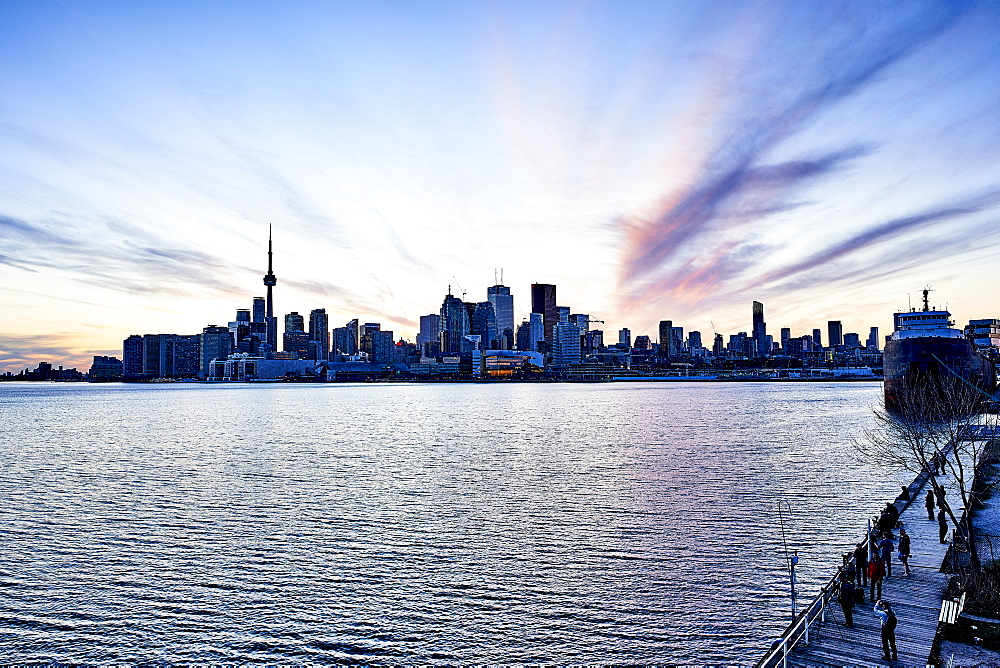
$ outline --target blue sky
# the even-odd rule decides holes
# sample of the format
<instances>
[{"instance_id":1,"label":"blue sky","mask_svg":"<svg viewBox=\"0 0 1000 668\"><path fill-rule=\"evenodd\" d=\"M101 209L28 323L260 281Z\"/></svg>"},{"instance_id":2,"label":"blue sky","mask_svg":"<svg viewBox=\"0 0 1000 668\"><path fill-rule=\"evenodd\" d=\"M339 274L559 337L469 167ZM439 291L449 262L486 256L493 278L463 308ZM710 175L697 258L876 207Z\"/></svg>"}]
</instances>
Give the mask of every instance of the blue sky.
<instances>
[{"instance_id":1,"label":"blue sky","mask_svg":"<svg viewBox=\"0 0 1000 668\"><path fill-rule=\"evenodd\" d=\"M262 290L268 224L274 226L277 311L327 309L336 325L358 316L411 338L419 315L437 311L449 284L482 301L498 267L515 294L516 320L529 311L529 283L555 282L560 303L605 321L610 340L621 326L654 336L660 318L707 333L749 330L751 300L763 300L771 333L789 325L796 336L838 318L849 332L891 327L891 314L928 282L959 320L1000 316L996 276L1000 259L1000 7L997 3L665 2L344 3L320 2L14 2L0 4L0 306L0 369L16 370L45 359L86 367L92 354L118 354L122 338L133 333L195 333L208 324L224 324Z\"/></svg>"}]
</instances>

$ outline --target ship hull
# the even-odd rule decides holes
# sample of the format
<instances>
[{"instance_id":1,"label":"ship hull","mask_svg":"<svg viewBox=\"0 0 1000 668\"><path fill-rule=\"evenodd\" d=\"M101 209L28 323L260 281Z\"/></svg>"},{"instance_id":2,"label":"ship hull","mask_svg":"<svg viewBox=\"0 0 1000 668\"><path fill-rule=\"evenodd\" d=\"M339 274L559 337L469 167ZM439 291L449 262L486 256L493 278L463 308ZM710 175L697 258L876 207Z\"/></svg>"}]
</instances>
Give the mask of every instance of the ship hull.
<instances>
[{"instance_id":1,"label":"ship hull","mask_svg":"<svg viewBox=\"0 0 1000 668\"><path fill-rule=\"evenodd\" d=\"M906 408L907 397L914 394L906 388L920 385L929 390L960 379L963 386L973 385L988 394L996 387L996 377L992 364L977 352L971 341L961 338L927 336L888 340L884 352L884 388L886 408L898 411Z\"/></svg>"}]
</instances>

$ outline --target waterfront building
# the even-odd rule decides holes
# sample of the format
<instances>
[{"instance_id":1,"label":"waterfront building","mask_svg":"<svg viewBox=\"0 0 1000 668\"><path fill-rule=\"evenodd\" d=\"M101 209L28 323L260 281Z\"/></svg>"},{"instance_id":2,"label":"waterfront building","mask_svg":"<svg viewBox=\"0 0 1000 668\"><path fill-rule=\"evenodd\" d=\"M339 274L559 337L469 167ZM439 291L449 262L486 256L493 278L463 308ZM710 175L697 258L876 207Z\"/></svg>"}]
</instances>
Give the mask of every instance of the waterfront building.
<instances>
[{"instance_id":1,"label":"waterfront building","mask_svg":"<svg viewBox=\"0 0 1000 668\"><path fill-rule=\"evenodd\" d=\"M632 343L631 338L631 331L627 328L623 328L619 330L619 334L618 343L619 347L630 348Z\"/></svg>"},{"instance_id":2,"label":"waterfront building","mask_svg":"<svg viewBox=\"0 0 1000 668\"><path fill-rule=\"evenodd\" d=\"M309 318L309 328L308 332L309 338L309 358L315 360L328 360L330 351L330 333L328 316L324 308L320 308L311 310Z\"/></svg>"},{"instance_id":3,"label":"waterfront building","mask_svg":"<svg viewBox=\"0 0 1000 668\"><path fill-rule=\"evenodd\" d=\"M123 375L123 361L116 357L106 356L94 356L93 361L87 376L89 381L95 382L121 380Z\"/></svg>"},{"instance_id":4,"label":"waterfront building","mask_svg":"<svg viewBox=\"0 0 1000 668\"><path fill-rule=\"evenodd\" d=\"M487 288L487 299L493 305L496 319L496 327L501 341L506 341L507 332L510 332L509 336L513 338L514 330L514 317L513 296L511 295L510 288L501 284L498 284ZM503 349L510 349L509 344Z\"/></svg>"},{"instance_id":5,"label":"waterfront building","mask_svg":"<svg viewBox=\"0 0 1000 668\"><path fill-rule=\"evenodd\" d=\"M438 334L440 330L440 314L430 314L419 317L420 328L416 338L417 349L424 355L426 345L430 343L436 343L438 339Z\"/></svg>"},{"instance_id":6,"label":"waterfront building","mask_svg":"<svg viewBox=\"0 0 1000 668\"><path fill-rule=\"evenodd\" d=\"M497 321L493 303L488 301L478 303L472 313L471 326L471 333L479 336L485 348L497 349L501 348L497 330Z\"/></svg>"},{"instance_id":7,"label":"waterfront building","mask_svg":"<svg viewBox=\"0 0 1000 668\"><path fill-rule=\"evenodd\" d=\"M142 335L131 335L123 341L123 378L128 379L137 379L141 377L143 373L143 369L144 341Z\"/></svg>"},{"instance_id":8,"label":"waterfront building","mask_svg":"<svg viewBox=\"0 0 1000 668\"><path fill-rule=\"evenodd\" d=\"M371 331L372 341L372 346L371 361L376 364L381 364L385 365L390 364L394 361L394 333L390 330L383 330L380 329Z\"/></svg>"},{"instance_id":9,"label":"waterfront building","mask_svg":"<svg viewBox=\"0 0 1000 668\"><path fill-rule=\"evenodd\" d=\"M835 348L844 344L843 337L843 329L841 321L828 321L828 346L831 348Z\"/></svg>"},{"instance_id":10,"label":"waterfront building","mask_svg":"<svg viewBox=\"0 0 1000 668\"><path fill-rule=\"evenodd\" d=\"M442 354L450 355L461 353L463 339L470 331L470 325L469 314L465 304L462 300L452 295L449 285L449 291L442 303L439 323L440 329L438 337Z\"/></svg>"},{"instance_id":11,"label":"waterfront building","mask_svg":"<svg viewBox=\"0 0 1000 668\"><path fill-rule=\"evenodd\" d=\"M582 361L581 340L581 330L575 325L560 322L554 327L552 347L552 353L553 367L566 367L572 364L578 364Z\"/></svg>"},{"instance_id":12,"label":"waterfront building","mask_svg":"<svg viewBox=\"0 0 1000 668\"><path fill-rule=\"evenodd\" d=\"M560 318L556 303L556 286L552 284L535 284L531 285L531 313L542 314L545 341L551 344L553 333L553 328Z\"/></svg>"},{"instance_id":13,"label":"waterfront building","mask_svg":"<svg viewBox=\"0 0 1000 668\"><path fill-rule=\"evenodd\" d=\"M317 364L314 360L286 359L269 359L261 356L244 353L234 353L225 359L212 361L208 380L237 382L271 380L325 380L326 363Z\"/></svg>"},{"instance_id":14,"label":"waterfront building","mask_svg":"<svg viewBox=\"0 0 1000 668\"><path fill-rule=\"evenodd\" d=\"M203 379L207 379L211 371L211 363L216 360L225 360L233 351L233 337L229 328L211 325L202 329L200 350L201 360L199 376Z\"/></svg>"}]
</instances>

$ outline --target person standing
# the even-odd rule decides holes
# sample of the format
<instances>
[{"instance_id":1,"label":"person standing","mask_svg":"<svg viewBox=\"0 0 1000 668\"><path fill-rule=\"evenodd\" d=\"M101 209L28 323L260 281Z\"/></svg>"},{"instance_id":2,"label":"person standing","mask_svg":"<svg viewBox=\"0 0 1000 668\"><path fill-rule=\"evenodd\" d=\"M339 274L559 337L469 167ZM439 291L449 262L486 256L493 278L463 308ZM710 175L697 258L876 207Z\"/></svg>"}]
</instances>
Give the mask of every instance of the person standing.
<instances>
[{"instance_id":1,"label":"person standing","mask_svg":"<svg viewBox=\"0 0 1000 668\"><path fill-rule=\"evenodd\" d=\"M880 558L880 556L877 552L873 552L869 566L869 571L868 573L870 585L870 595L869 600L877 600L881 598L882 594L882 583L884 575L884 565ZM876 588L878 593L876 594Z\"/></svg>"},{"instance_id":2,"label":"person standing","mask_svg":"<svg viewBox=\"0 0 1000 668\"><path fill-rule=\"evenodd\" d=\"M938 511L937 519L939 527L939 537L940 543L945 544L947 543L946 538L948 533L949 527L946 515L943 508Z\"/></svg>"},{"instance_id":3,"label":"person standing","mask_svg":"<svg viewBox=\"0 0 1000 668\"><path fill-rule=\"evenodd\" d=\"M844 615L846 627L853 628L853 608L855 600L855 585L853 579L853 575L850 570L845 568L840 570L838 585L838 599Z\"/></svg>"},{"instance_id":4,"label":"person standing","mask_svg":"<svg viewBox=\"0 0 1000 668\"><path fill-rule=\"evenodd\" d=\"M904 576L908 576L912 574L908 561L910 557L910 537L906 532L905 528L901 527L898 545L898 552L899 558L904 567Z\"/></svg>"},{"instance_id":5,"label":"person standing","mask_svg":"<svg viewBox=\"0 0 1000 668\"><path fill-rule=\"evenodd\" d=\"M880 618L882 644L883 648L883 659L888 660L897 661L898 657L895 638L895 631L897 623L897 618L889 602L880 599L874 606L874 611Z\"/></svg>"},{"instance_id":6,"label":"person standing","mask_svg":"<svg viewBox=\"0 0 1000 668\"><path fill-rule=\"evenodd\" d=\"M934 521L934 511L935 503L934 494L932 490L928 489L925 500L925 505L929 521Z\"/></svg>"},{"instance_id":7,"label":"person standing","mask_svg":"<svg viewBox=\"0 0 1000 668\"><path fill-rule=\"evenodd\" d=\"M856 544L854 552L857 585L863 589L867 586L868 551L866 540Z\"/></svg>"},{"instance_id":8,"label":"person standing","mask_svg":"<svg viewBox=\"0 0 1000 668\"><path fill-rule=\"evenodd\" d=\"M891 570L892 552L894 547L894 543L889 532L884 533L882 538L878 545L879 555L885 566L885 577L891 577Z\"/></svg>"}]
</instances>

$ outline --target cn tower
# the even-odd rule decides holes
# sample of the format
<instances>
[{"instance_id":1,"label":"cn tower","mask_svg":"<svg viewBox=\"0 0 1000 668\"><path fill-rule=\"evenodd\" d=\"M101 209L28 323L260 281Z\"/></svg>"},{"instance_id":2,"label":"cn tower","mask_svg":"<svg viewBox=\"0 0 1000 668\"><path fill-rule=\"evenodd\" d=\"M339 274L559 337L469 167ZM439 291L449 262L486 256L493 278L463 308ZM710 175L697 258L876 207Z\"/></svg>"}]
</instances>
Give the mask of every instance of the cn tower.
<instances>
[{"instance_id":1,"label":"cn tower","mask_svg":"<svg viewBox=\"0 0 1000 668\"><path fill-rule=\"evenodd\" d=\"M276 350L277 346L277 322L274 317L273 304L273 287L278 283L273 271L272 232L269 224L268 255L268 271L263 278L263 282L267 289L266 296L266 318L267 330L266 337L272 351Z\"/></svg>"}]
</instances>

